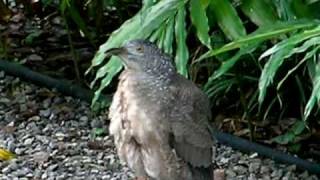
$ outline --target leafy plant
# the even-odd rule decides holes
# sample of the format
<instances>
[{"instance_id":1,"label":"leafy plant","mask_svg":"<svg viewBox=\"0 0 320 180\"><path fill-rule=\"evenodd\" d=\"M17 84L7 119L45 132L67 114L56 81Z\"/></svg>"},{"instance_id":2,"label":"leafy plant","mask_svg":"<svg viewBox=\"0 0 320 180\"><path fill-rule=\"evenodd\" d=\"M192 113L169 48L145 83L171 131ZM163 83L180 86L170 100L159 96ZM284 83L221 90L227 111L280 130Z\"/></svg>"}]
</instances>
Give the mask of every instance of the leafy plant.
<instances>
[{"instance_id":1,"label":"leafy plant","mask_svg":"<svg viewBox=\"0 0 320 180\"><path fill-rule=\"evenodd\" d=\"M300 106L304 106L304 111L301 115L305 121L310 116L311 110L315 108L320 96L319 66L317 57L319 46L319 24L317 11L318 1L311 1L304 5L301 0L297 1L287 0L263 0L259 1L251 0L232 1L226 0L164 0L158 1L144 0L142 8L136 15L124 22L120 28L113 32L105 43L101 45L92 62L91 66L87 72L98 69L90 87L98 86L92 103L94 104L102 92L122 68L122 66L117 57L113 57L105 63L105 51L110 48L117 47L130 40L140 38L147 38L157 43L160 48L174 57L178 72L189 78L189 65L203 64L202 69L206 69L208 75L207 80L204 84L204 89L212 100L216 102L230 92L240 92L237 98L241 97L244 114L258 114L263 113L265 117L271 113L275 104L279 104L280 108L287 105L281 98L285 95L283 87L292 76L300 92ZM268 99L268 89L276 85L274 97ZM309 72L309 79L305 76L299 76L303 69ZM311 95L308 95L310 86L302 82L312 82ZM190 44L190 40L197 38L198 42ZM193 62L189 59L195 59L195 55L199 57ZM285 75L280 77L279 72ZM282 115L285 110L280 110ZM194 54L194 49L198 50ZM309 96L309 101L305 99Z\"/></svg>"}]
</instances>

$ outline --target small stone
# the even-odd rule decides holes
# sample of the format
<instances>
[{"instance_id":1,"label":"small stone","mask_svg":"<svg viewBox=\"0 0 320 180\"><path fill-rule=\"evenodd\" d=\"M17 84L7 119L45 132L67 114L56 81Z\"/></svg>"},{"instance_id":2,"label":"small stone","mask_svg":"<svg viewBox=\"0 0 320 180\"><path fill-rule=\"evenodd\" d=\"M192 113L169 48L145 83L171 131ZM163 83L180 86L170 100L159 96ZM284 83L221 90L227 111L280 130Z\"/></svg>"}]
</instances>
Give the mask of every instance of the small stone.
<instances>
[{"instance_id":1,"label":"small stone","mask_svg":"<svg viewBox=\"0 0 320 180\"><path fill-rule=\"evenodd\" d=\"M47 179L48 177L48 176L47 172L44 172L41 176L42 179Z\"/></svg>"},{"instance_id":2,"label":"small stone","mask_svg":"<svg viewBox=\"0 0 320 180\"><path fill-rule=\"evenodd\" d=\"M7 146L7 147L9 151L14 152L16 147L15 143L12 141L8 141Z\"/></svg>"},{"instance_id":3,"label":"small stone","mask_svg":"<svg viewBox=\"0 0 320 180\"><path fill-rule=\"evenodd\" d=\"M42 57L37 54L32 54L28 56L27 59L27 60L36 61L41 61L44 59Z\"/></svg>"},{"instance_id":4,"label":"small stone","mask_svg":"<svg viewBox=\"0 0 320 180\"><path fill-rule=\"evenodd\" d=\"M24 168L22 169L18 169L17 171L13 172L14 175L18 177L22 177L26 175L28 172L28 170Z\"/></svg>"},{"instance_id":5,"label":"small stone","mask_svg":"<svg viewBox=\"0 0 320 180\"><path fill-rule=\"evenodd\" d=\"M45 109L49 108L49 107L51 104L51 98L48 98L44 100L42 104Z\"/></svg>"},{"instance_id":6,"label":"small stone","mask_svg":"<svg viewBox=\"0 0 320 180\"><path fill-rule=\"evenodd\" d=\"M260 167L260 163L258 163L252 162L254 163L250 163L249 166L249 172L252 173L257 173L258 172Z\"/></svg>"},{"instance_id":7,"label":"small stone","mask_svg":"<svg viewBox=\"0 0 320 180\"><path fill-rule=\"evenodd\" d=\"M103 126L103 122L101 120L94 118L96 119L93 119L90 123L91 127L94 128L102 128Z\"/></svg>"},{"instance_id":8,"label":"small stone","mask_svg":"<svg viewBox=\"0 0 320 180\"><path fill-rule=\"evenodd\" d=\"M98 174L99 172L100 171L96 169L92 169L91 172L91 173Z\"/></svg>"},{"instance_id":9,"label":"small stone","mask_svg":"<svg viewBox=\"0 0 320 180\"><path fill-rule=\"evenodd\" d=\"M0 71L0 79L3 79L5 76L5 72L4 71Z\"/></svg>"},{"instance_id":10,"label":"small stone","mask_svg":"<svg viewBox=\"0 0 320 180\"><path fill-rule=\"evenodd\" d=\"M28 117L28 121L39 121L40 119L40 117L38 116L33 116L29 118Z\"/></svg>"},{"instance_id":11,"label":"small stone","mask_svg":"<svg viewBox=\"0 0 320 180\"><path fill-rule=\"evenodd\" d=\"M35 162L42 163L47 162L50 156L49 153L42 151L38 152L37 152L33 155L33 159Z\"/></svg>"},{"instance_id":12,"label":"small stone","mask_svg":"<svg viewBox=\"0 0 320 180\"><path fill-rule=\"evenodd\" d=\"M36 139L40 141L44 144L48 144L49 142L49 140L47 136L37 135L36 134Z\"/></svg>"},{"instance_id":13,"label":"small stone","mask_svg":"<svg viewBox=\"0 0 320 180\"><path fill-rule=\"evenodd\" d=\"M26 148L16 148L15 150L15 154L20 155L23 153L24 153L25 149Z\"/></svg>"},{"instance_id":14,"label":"small stone","mask_svg":"<svg viewBox=\"0 0 320 180\"><path fill-rule=\"evenodd\" d=\"M291 165L286 168L288 172L289 171L295 171L296 169L296 165Z\"/></svg>"},{"instance_id":15,"label":"small stone","mask_svg":"<svg viewBox=\"0 0 320 180\"><path fill-rule=\"evenodd\" d=\"M81 121L88 121L88 117L86 116L82 116L78 119Z\"/></svg>"},{"instance_id":16,"label":"small stone","mask_svg":"<svg viewBox=\"0 0 320 180\"><path fill-rule=\"evenodd\" d=\"M237 165L233 167L234 173L235 171L238 175L242 175L246 173L247 169L245 167L240 165Z\"/></svg>"},{"instance_id":17,"label":"small stone","mask_svg":"<svg viewBox=\"0 0 320 180\"><path fill-rule=\"evenodd\" d=\"M58 138L57 139L61 141L64 140L64 139L66 136L67 135L61 132L58 132L54 135Z\"/></svg>"},{"instance_id":18,"label":"small stone","mask_svg":"<svg viewBox=\"0 0 320 180\"><path fill-rule=\"evenodd\" d=\"M33 173L30 173L26 174L26 177L31 178L34 176Z\"/></svg>"},{"instance_id":19,"label":"small stone","mask_svg":"<svg viewBox=\"0 0 320 180\"><path fill-rule=\"evenodd\" d=\"M257 180L256 175L254 174L250 174L248 178L248 180Z\"/></svg>"},{"instance_id":20,"label":"small stone","mask_svg":"<svg viewBox=\"0 0 320 180\"><path fill-rule=\"evenodd\" d=\"M45 109L47 110L40 110L39 115L47 118L50 116L51 112L51 110L49 109Z\"/></svg>"},{"instance_id":21,"label":"small stone","mask_svg":"<svg viewBox=\"0 0 320 180\"><path fill-rule=\"evenodd\" d=\"M306 179L310 176L309 175L308 171L304 171L304 173L300 174L299 178L300 176L300 179Z\"/></svg>"},{"instance_id":22,"label":"small stone","mask_svg":"<svg viewBox=\"0 0 320 180\"><path fill-rule=\"evenodd\" d=\"M260 173L263 174L269 174L270 170L270 168L266 166L262 166L260 169Z\"/></svg>"},{"instance_id":23,"label":"small stone","mask_svg":"<svg viewBox=\"0 0 320 180\"><path fill-rule=\"evenodd\" d=\"M26 146L28 146L32 144L34 140L33 136L32 138L27 138L24 142L23 144Z\"/></svg>"},{"instance_id":24,"label":"small stone","mask_svg":"<svg viewBox=\"0 0 320 180\"><path fill-rule=\"evenodd\" d=\"M283 172L280 168L279 170L275 170L271 173L271 177L275 178L276 177L282 177L283 176Z\"/></svg>"},{"instance_id":25,"label":"small stone","mask_svg":"<svg viewBox=\"0 0 320 180\"><path fill-rule=\"evenodd\" d=\"M227 169L229 170L226 170L227 179L231 179L237 176L237 175L234 171Z\"/></svg>"},{"instance_id":26,"label":"small stone","mask_svg":"<svg viewBox=\"0 0 320 180\"><path fill-rule=\"evenodd\" d=\"M9 166L5 167L0 171L4 174L8 174L11 170Z\"/></svg>"},{"instance_id":27,"label":"small stone","mask_svg":"<svg viewBox=\"0 0 320 180\"><path fill-rule=\"evenodd\" d=\"M49 172L50 171L54 171L58 168L58 164L55 164L51 165L47 168Z\"/></svg>"},{"instance_id":28,"label":"small stone","mask_svg":"<svg viewBox=\"0 0 320 180\"><path fill-rule=\"evenodd\" d=\"M112 177L109 175L104 175L100 178L102 178L102 180L108 180Z\"/></svg>"}]
</instances>

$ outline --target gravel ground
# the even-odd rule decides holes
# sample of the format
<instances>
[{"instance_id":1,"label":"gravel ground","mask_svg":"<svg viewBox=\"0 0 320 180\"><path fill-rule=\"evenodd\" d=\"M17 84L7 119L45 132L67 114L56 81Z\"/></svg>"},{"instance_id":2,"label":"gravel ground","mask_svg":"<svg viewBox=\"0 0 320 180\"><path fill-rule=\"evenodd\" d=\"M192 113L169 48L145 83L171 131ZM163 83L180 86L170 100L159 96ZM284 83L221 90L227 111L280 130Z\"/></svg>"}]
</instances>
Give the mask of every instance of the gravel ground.
<instances>
[{"instance_id":1,"label":"gravel ground","mask_svg":"<svg viewBox=\"0 0 320 180\"><path fill-rule=\"evenodd\" d=\"M0 161L0 180L17 180L40 179L56 180L69 179L88 179L121 180L132 179L133 175L127 167L122 165L117 157L112 140L106 133L97 137L94 128L102 128L107 129L106 118L106 114L100 115L96 115L91 112L89 104L73 99L69 97L65 97L58 93L23 82L16 78L7 76L2 72L0 72L0 148L5 148L17 154L17 158L10 161ZM297 171L295 166L285 165L276 163L272 160L259 157L255 154L244 154L225 146L219 145L216 151L215 165L221 169L222 174L225 174L226 179L258 180L259 179L266 180L270 179L275 180L317 180L319 178L306 172Z\"/></svg>"}]
</instances>

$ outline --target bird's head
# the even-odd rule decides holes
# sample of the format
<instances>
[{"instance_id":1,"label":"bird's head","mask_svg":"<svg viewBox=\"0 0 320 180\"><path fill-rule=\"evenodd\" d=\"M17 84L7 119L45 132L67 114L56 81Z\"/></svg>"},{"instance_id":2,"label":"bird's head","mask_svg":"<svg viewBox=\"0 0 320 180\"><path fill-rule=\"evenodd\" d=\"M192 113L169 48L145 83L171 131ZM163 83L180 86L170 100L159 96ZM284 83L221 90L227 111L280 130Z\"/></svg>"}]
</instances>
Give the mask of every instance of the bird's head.
<instances>
[{"instance_id":1,"label":"bird's head","mask_svg":"<svg viewBox=\"0 0 320 180\"><path fill-rule=\"evenodd\" d=\"M170 57L166 54L161 51L155 44L148 41L138 39L140 40L134 40L127 42L124 46L117 48L113 48L106 51L106 55L114 55L119 56L123 63L126 68L134 71L145 72L151 74L162 74L164 75L169 73L173 73L175 70Z\"/></svg>"}]
</instances>

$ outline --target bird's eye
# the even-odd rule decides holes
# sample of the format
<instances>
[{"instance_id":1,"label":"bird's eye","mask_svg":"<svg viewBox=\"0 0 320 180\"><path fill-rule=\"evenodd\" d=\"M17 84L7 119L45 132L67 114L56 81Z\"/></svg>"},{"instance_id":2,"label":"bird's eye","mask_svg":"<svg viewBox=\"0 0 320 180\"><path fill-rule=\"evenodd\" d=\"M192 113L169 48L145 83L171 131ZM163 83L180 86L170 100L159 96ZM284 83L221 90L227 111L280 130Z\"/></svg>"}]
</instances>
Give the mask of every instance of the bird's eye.
<instances>
[{"instance_id":1,"label":"bird's eye","mask_svg":"<svg viewBox=\"0 0 320 180\"><path fill-rule=\"evenodd\" d=\"M135 49L139 52L143 52L143 48L144 47L140 46Z\"/></svg>"}]
</instances>

